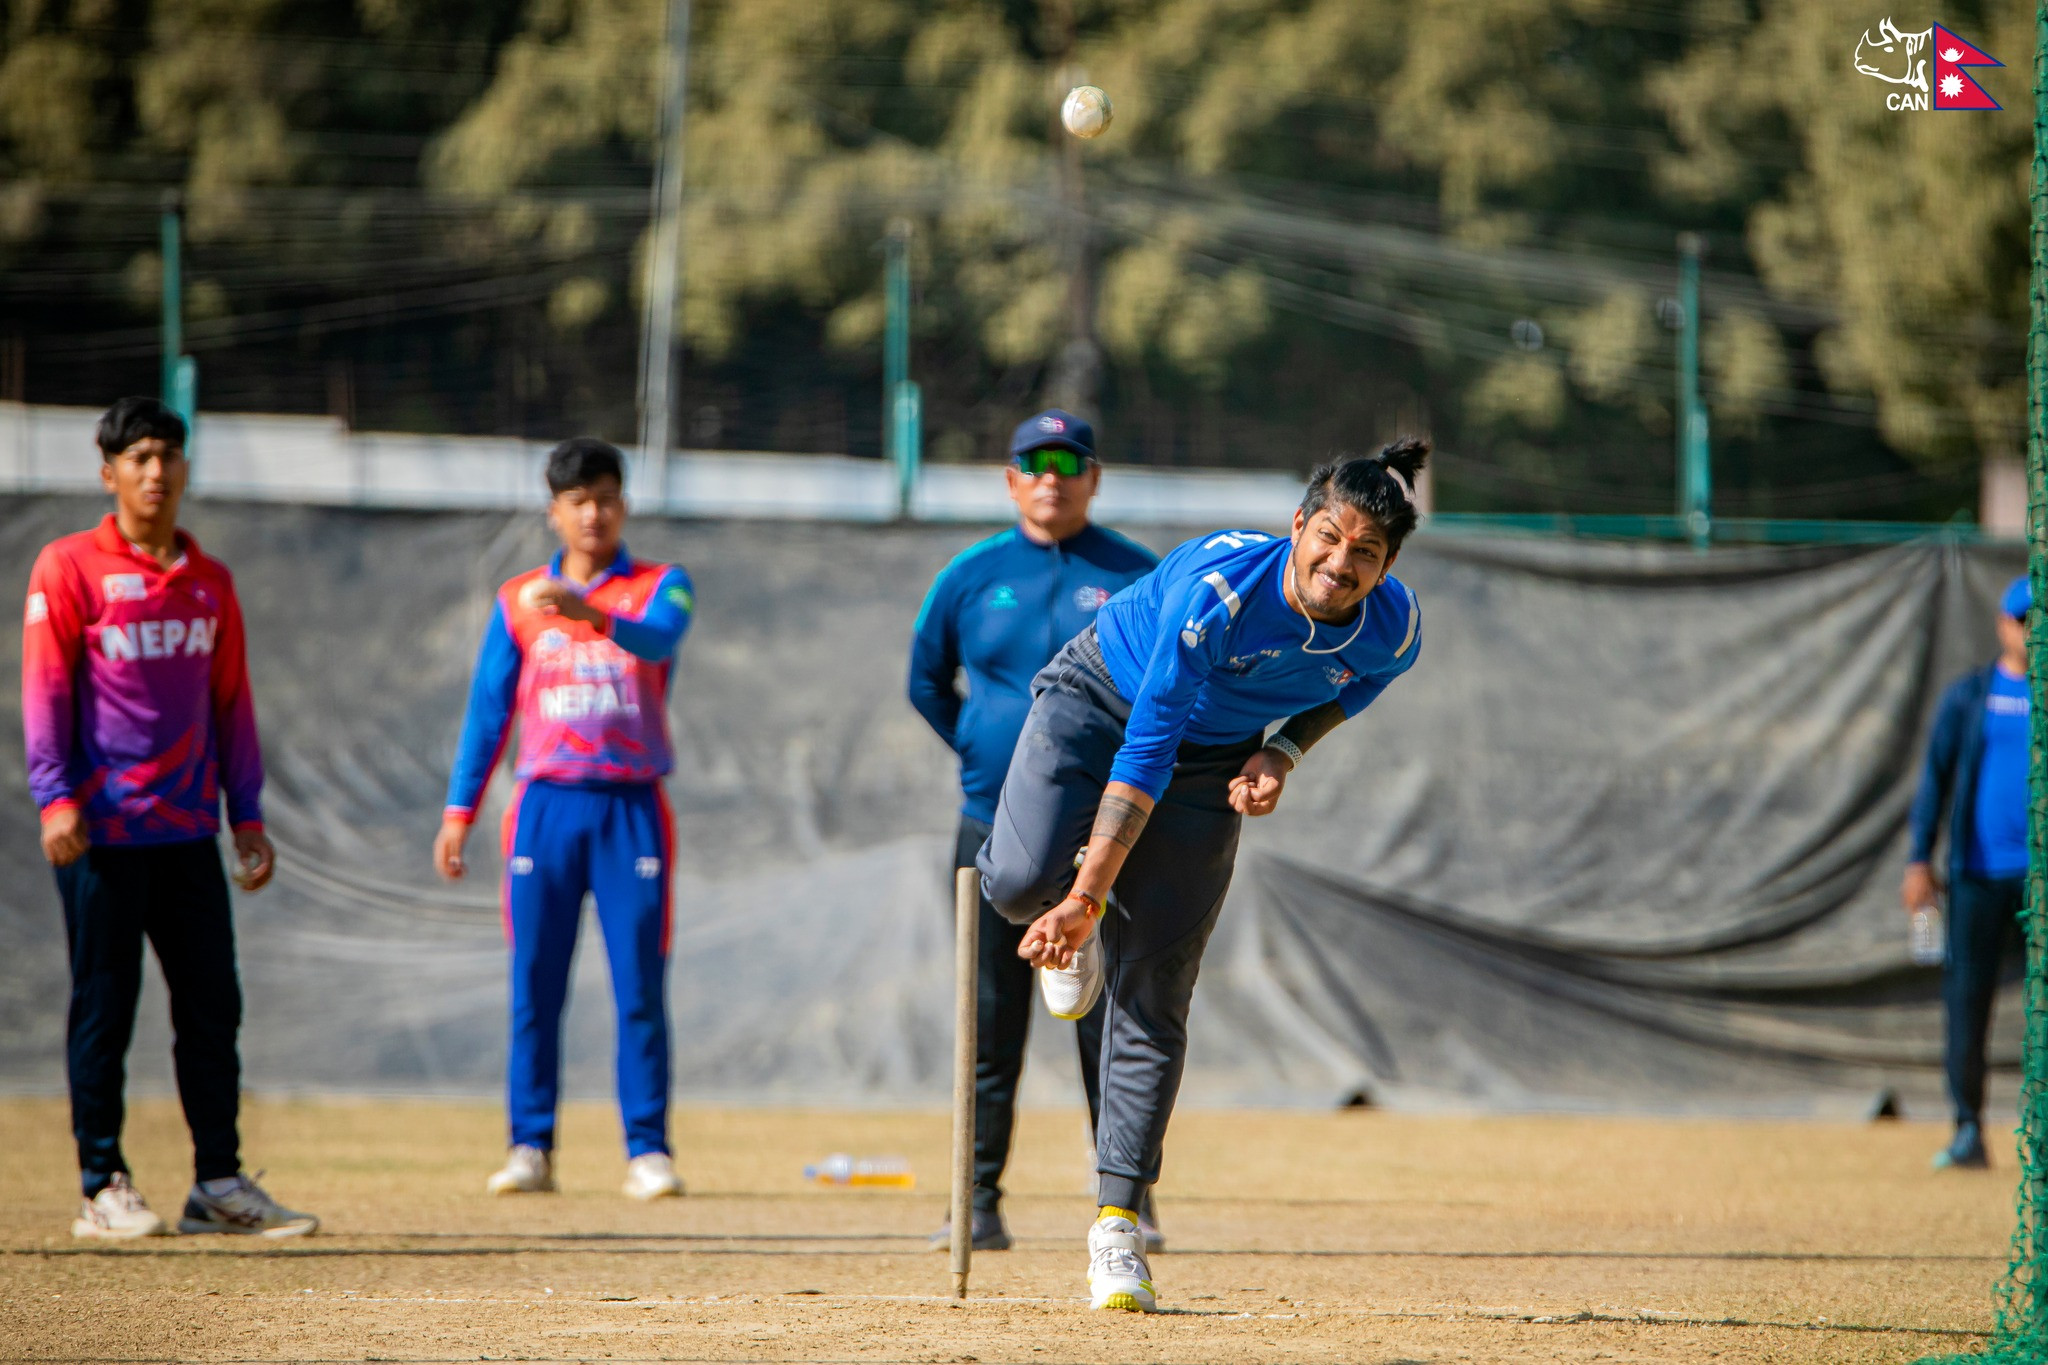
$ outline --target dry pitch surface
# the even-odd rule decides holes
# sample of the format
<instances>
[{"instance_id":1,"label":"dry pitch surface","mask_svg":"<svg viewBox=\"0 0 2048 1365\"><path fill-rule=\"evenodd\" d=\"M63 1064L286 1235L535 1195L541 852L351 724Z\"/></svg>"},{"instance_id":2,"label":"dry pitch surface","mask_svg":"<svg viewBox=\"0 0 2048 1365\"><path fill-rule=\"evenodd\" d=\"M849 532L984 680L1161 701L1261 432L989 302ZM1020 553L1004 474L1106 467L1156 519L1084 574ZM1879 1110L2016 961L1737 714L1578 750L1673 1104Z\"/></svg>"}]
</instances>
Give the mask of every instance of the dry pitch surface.
<instances>
[{"instance_id":1,"label":"dry pitch surface","mask_svg":"<svg viewBox=\"0 0 2048 1365\"><path fill-rule=\"evenodd\" d=\"M683 1110L675 1126L689 1198L644 1208L620 1197L616 1121L604 1107L575 1106L564 1119L561 1195L492 1200L479 1193L501 1143L497 1110L479 1103L262 1101L249 1106L245 1150L278 1196L326 1218L320 1237L294 1242L172 1237L121 1250L70 1241L73 1174L61 1101L0 1100L0 1358L37 1360L527 1360L1157 1362L1707 1361L1896 1362L1980 1345L2011 1225L2012 1157L1990 1176L1928 1174L1936 1127L1191 1112L1177 1118L1159 1198L1170 1250L1153 1260L1166 1314L1090 1314L1081 1295L1090 1204L1078 1116L1033 1111L1022 1122L1008 1208L1018 1250L977 1257L970 1301L951 1303L946 1259L922 1249L944 1206L946 1119L938 1114ZM139 1186L173 1219L190 1169L176 1106L159 1100L135 1106L129 1140ZM807 1190L800 1166L834 1150L908 1155L928 1184L911 1193Z\"/></svg>"}]
</instances>

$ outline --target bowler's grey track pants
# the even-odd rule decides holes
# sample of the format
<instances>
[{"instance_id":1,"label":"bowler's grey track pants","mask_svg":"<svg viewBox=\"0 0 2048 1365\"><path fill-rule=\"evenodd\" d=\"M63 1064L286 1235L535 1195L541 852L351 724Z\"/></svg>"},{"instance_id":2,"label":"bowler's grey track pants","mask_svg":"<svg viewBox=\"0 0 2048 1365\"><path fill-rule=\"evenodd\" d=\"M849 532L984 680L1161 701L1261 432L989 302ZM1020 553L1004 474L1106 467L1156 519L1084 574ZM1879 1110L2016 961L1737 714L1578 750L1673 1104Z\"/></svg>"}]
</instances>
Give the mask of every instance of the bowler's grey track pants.
<instances>
[{"instance_id":1,"label":"bowler's grey track pants","mask_svg":"<svg viewBox=\"0 0 2048 1365\"><path fill-rule=\"evenodd\" d=\"M1181 745L1171 780L1125 864L1101 925L1106 971L1097 1150L1099 1203L1133 1209L1159 1174L1163 1139L1184 1069L1189 1008L1201 958L1230 881L1242 818L1227 805L1227 785L1263 740L1256 735L1229 745ZM1026 925L1065 897L1074 880L1076 857L1086 846L1131 707L1111 683L1091 626L1062 649L1033 680L1033 704L1005 779L992 831L977 858L986 896L1008 921Z\"/></svg>"}]
</instances>

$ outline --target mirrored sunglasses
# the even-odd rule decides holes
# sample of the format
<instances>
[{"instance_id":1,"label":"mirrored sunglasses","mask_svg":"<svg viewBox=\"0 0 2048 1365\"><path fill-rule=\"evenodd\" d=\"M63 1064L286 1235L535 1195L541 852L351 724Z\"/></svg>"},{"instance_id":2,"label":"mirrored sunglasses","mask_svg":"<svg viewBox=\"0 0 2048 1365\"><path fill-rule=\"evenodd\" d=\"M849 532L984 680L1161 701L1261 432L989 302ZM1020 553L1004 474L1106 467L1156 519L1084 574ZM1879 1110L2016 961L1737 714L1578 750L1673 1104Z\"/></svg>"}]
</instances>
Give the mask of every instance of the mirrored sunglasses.
<instances>
[{"instance_id":1,"label":"mirrored sunglasses","mask_svg":"<svg viewBox=\"0 0 2048 1365\"><path fill-rule=\"evenodd\" d=\"M1067 448L1050 447L1031 450L1016 456L1015 461L1018 468L1035 478L1051 472L1063 477L1073 477L1084 471L1094 461L1089 457Z\"/></svg>"}]
</instances>

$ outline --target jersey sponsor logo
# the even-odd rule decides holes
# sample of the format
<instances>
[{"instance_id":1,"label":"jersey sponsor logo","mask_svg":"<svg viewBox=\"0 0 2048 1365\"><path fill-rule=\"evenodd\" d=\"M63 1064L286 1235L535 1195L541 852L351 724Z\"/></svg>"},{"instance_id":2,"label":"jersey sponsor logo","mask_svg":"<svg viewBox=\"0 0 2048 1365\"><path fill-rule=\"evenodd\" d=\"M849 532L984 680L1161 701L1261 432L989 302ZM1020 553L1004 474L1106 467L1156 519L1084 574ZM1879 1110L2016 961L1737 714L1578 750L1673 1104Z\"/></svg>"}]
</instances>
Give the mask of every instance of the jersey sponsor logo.
<instances>
[{"instance_id":1,"label":"jersey sponsor logo","mask_svg":"<svg viewBox=\"0 0 2048 1365\"><path fill-rule=\"evenodd\" d=\"M661 871L661 860L656 857L641 857L636 859L635 866L636 875L642 880L653 880L659 878Z\"/></svg>"},{"instance_id":2,"label":"jersey sponsor logo","mask_svg":"<svg viewBox=\"0 0 2048 1365\"><path fill-rule=\"evenodd\" d=\"M25 624L32 625L45 621L48 616L48 606L46 594L40 591L29 594L26 601Z\"/></svg>"},{"instance_id":3,"label":"jersey sponsor logo","mask_svg":"<svg viewBox=\"0 0 2048 1365\"><path fill-rule=\"evenodd\" d=\"M987 605L991 609L1013 609L1019 606L1019 601L1013 588L1008 585L999 585L990 594Z\"/></svg>"},{"instance_id":4,"label":"jersey sponsor logo","mask_svg":"<svg viewBox=\"0 0 2048 1365\"><path fill-rule=\"evenodd\" d=\"M577 680L592 682L617 682L624 677L631 666L629 659L621 651L605 642L603 649L587 648L574 651L571 657L571 673Z\"/></svg>"},{"instance_id":5,"label":"jersey sponsor logo","mask_svg":"<svg viewBox=\"0 0 2048 1365\"><path fill-rule=\"evenodd\" d=\"M523 855L512 857L508 864L508 870L514 876L531 874L534 869L534 862L531 857Z\"/></svg>"},{"instance_id":6,"label":"jersey sponsor logo","mask_svg":"<svg viewBox=\"0 0 2048 1365\"><path fill-rule=\"evenodd\" d=\"M1112 594L1108 590L1096 585L1086 585L1077 589L1073 595L1073 602L1076 608L1085 611L1095 611L1108 602Z\"/></svg>"},{"instance_id":7,"label":"jersey sponsor logo","mask_svg":"<svg viewBox=\"0 0 2048 1365\"><path fill-rule=\"evenodd\" d=\"M538 688L536 702L540 718L545 721L574 721L618 716L637 717L640 709L635 701L608 682L563 684Z\"/></svg>"},{"instance_id":8,"label":"jersey sponsor logo","mask_svg":"<svg viewBox=\"0 0 2048 1365\"><path fill-rule=\"evenodd\" d=\"M1253 531L1235 531L1219 533L1203 543L1202 548L1206 550L1222 544L1234 549L1241 549L1248 545L1261 543L1273 539L1270 535Z\"/></svg>"},{"instance_id":9,"label":"jersey sponsor logo","mask_svg":"<svg viewBox=\"0 0 2048 1365\"><path fill-rule=\"evenodd\" d=\"M104 576L102 582L103 596L107 602L123 601L141 601L147 598L147 589L143 575L139 573L118 573Z\"/></svg>"},{"instance_id":10,"label":"jersey sponsor logo","mask_svg":"<svg viewBox=\"0 0 2048 1365\"><path fill-rule=\"evenodd\" d=\"M1265 660L1277 657L1286 652L1282 649L1275 648L1257 651L1251 654L1231 657L1218 666L1223 671L1242 676L1253 671Z\"/></svg>"},{"instance_id":11,"label":"jersey sponsor logo","mask_svg":"<svg viewBox=\"0 0 2048 1365\"><path fill-rule=\"evenodd\" d=\"M2030 714L2029 698L2022 696L2009 696L1993 694L1987 697L1986 707L1989 714L2024 717Z\"/></svg>"},{"instance_id":12,"label":"jersey sponsor logo","mask_svg":"<svg viewBox=\"0 0 2048 1365\"><path fill-rule=\"evenodd\" d=\"M110 661L211 656L218 630L218 619L210 618L133 622L121 625L103 625L98 629L102 656Z\"/></svg>"},{"instance_id":13,"label":"jersey sponsor logo","mask_svg":"<svg viewBox=\"0 0 2048 1365\"><path fill-rule=\"evenodd\" d=\"M1341 688L1356 676L1353 670L1337 665L1325 665L1324 672L1326 679L1331 686Z\"/></svg>"},{"instance_id":14,"label":"jersey sponsor logo","mask_svg":"<svg viewBox=\"0 0 2048 1365\"><path fill-rule=\"evenodd\" d=\"M693 611L694 607L693 597L689 590L679 585L672 585L664 594L665 599L671 604L687 612Z\"/></svg>"}]
</instances>

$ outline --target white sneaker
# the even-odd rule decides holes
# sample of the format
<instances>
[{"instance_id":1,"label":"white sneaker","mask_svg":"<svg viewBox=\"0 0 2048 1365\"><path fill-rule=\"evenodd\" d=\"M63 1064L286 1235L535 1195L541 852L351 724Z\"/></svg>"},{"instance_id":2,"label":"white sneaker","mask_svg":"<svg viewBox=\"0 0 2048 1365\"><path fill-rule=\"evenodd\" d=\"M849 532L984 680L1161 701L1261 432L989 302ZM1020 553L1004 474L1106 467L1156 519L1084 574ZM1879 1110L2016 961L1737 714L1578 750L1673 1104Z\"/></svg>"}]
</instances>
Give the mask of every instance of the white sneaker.
<instances>
[{"instance_id":1,"label":"white sneaker","mask_svg":"<svg viewBox=\"0 0 2048 1365\"><path fill-rule=\"evenodd\" d=\"M522 1144L510 1148L504 1167L489 1177L486 1184L487 1193L494 1195L525 1193L554 1192L556 1187L552 1174L550 1153L538 1147Z\"/></svg>"},{"instance_id":2,"label":"white sneaker","mask_svg":"<svg viewBox=\"0 0 2048 1365\"><path fill-rule=\"evenodd\" d=\"M79 1217L72 1222L73 1237L116 1240L165 1235L167 1228L161 1217L151 1210L123 1173L118 1172L91 1200L82 1203Z\"/></svg>"},{"instance_id":3,"label":"white sneaker","mask_svg":"<svg viewBox=\"0 0 2048 1365\"><path fill-rule=\"evenodd\" d=\"M1041 967L1037 969L1041 993L1051 1013L1062 1020L1078 1020L1086 1016L1101 995L1105 978L1099 928L1076 949L1067 968Z\"/></svg>"},{"instance_id":4,"label":"white sneaker","mask_svg":"<svg viewBox=\"0 0 2048 1365\"><path fill-rule=\"evenodd\" d=\"M312 1234L318 1228L319 1220L313 1215L288 1209L278 1204L252 1177L238 1173L233 1186L221 1195L210 1194L201 1184L195 1184L190 1191L177 1229L184 1234L222 1233L251 1234L275 1239Z\"/></svg>"},{"instance_id":5,"label":"white sneaker","mask_svg":"<svg viewBox=\"0 0 2048 1365\"><path fill-rule=\"evenodd\" d=\"M1156 1295L1145 1254L1143 1238L1136 1225L1121 1216L1106 1215L1098 1219L1089 1232L1090 1265L1088 1275L1092 1309L1115 1309L1140 1312L1156 1312Z\"/></svg>"},{"instance_id":6,"label":"white sneaker","mask_svg":"<svg viewBox=\"0 0 2048 1365\"><path fill-rule=\"evenodd\" d=\"M627 1196L644 1202L666 1197L677 1197L685 1193L682 1182L675 1172L671 1158L667 1153L651 1152L629 1159L623 1191Z\"/></svg>"}]
</instances>

